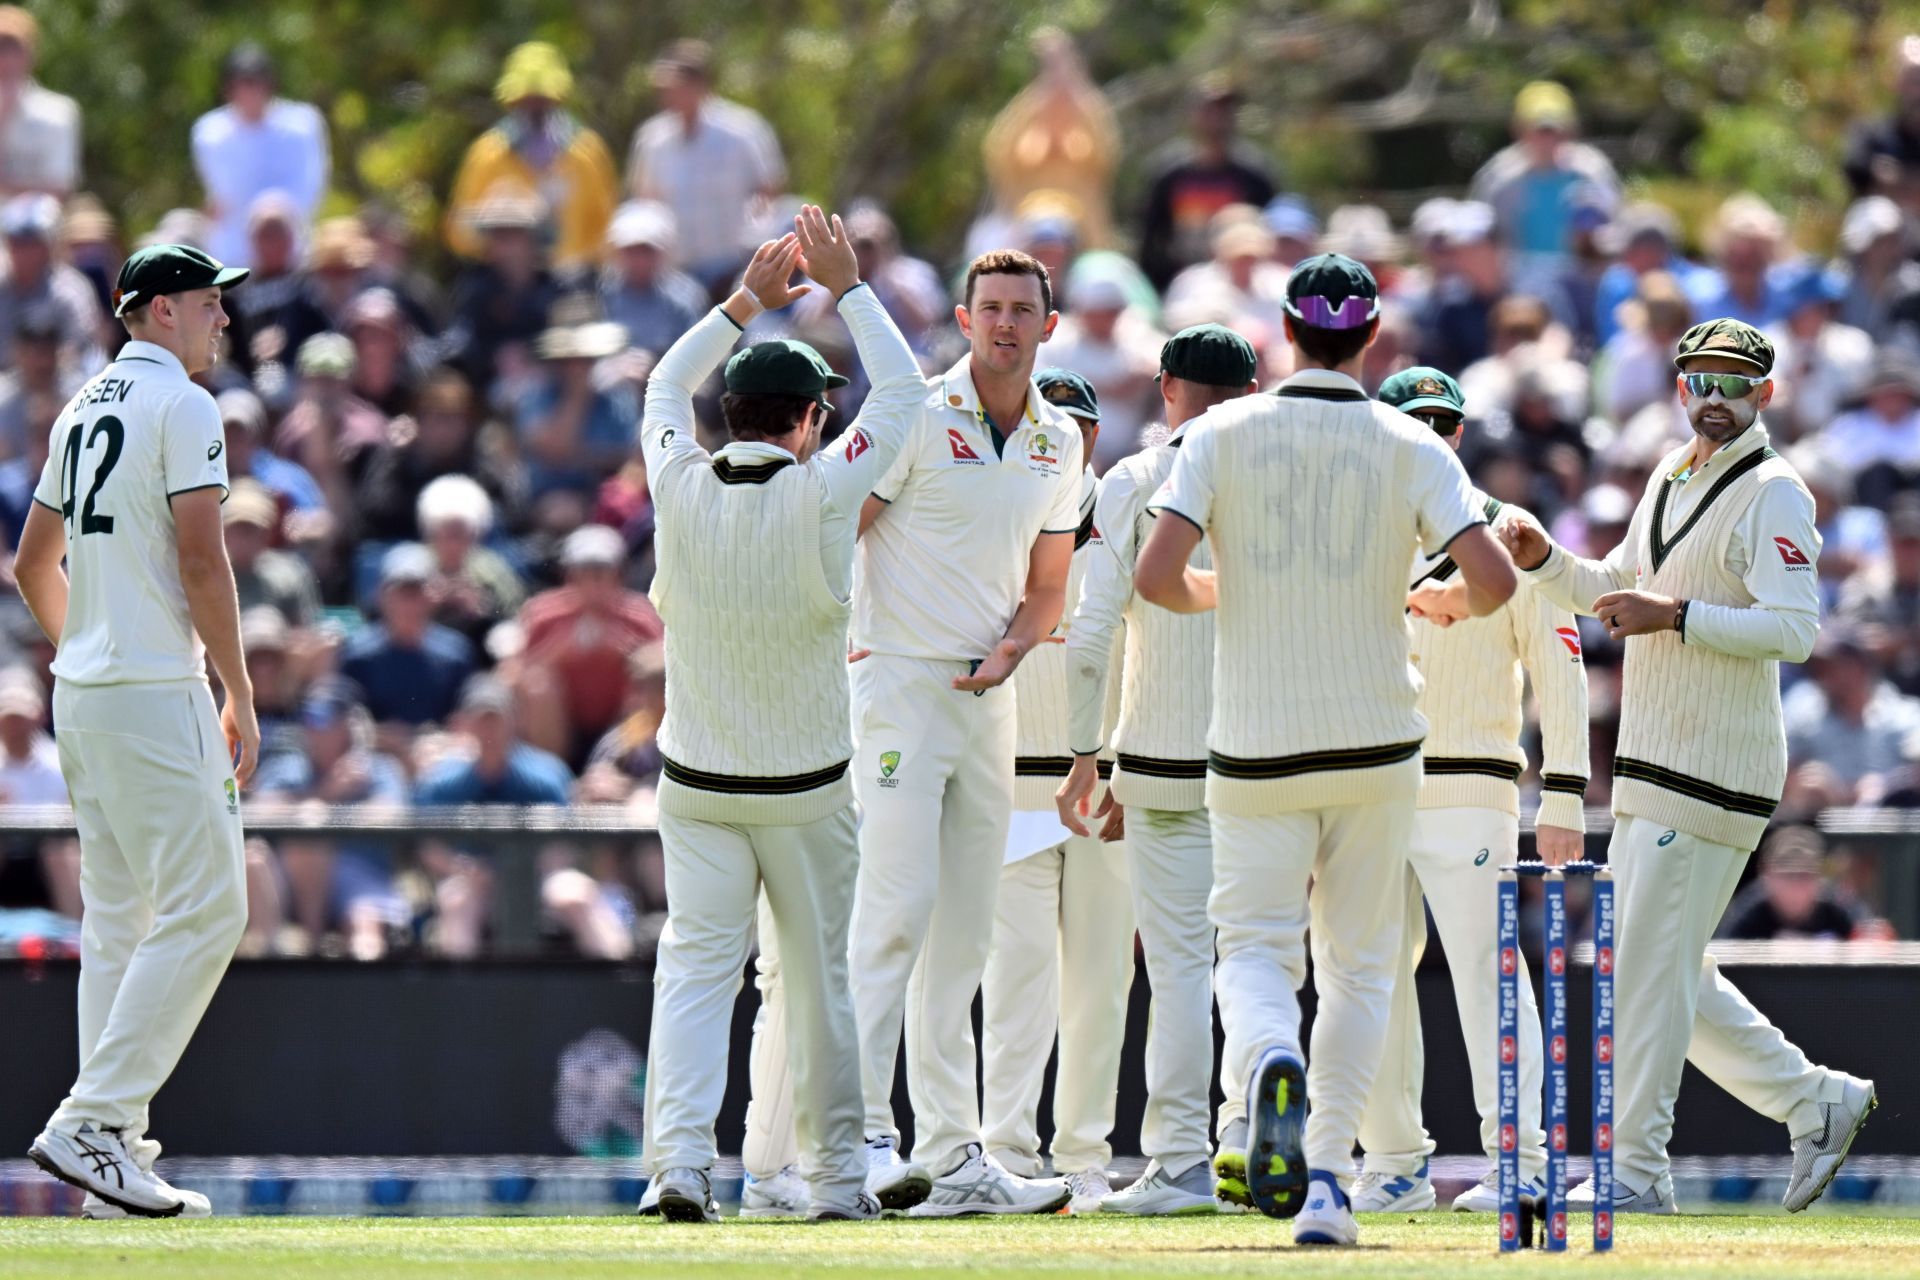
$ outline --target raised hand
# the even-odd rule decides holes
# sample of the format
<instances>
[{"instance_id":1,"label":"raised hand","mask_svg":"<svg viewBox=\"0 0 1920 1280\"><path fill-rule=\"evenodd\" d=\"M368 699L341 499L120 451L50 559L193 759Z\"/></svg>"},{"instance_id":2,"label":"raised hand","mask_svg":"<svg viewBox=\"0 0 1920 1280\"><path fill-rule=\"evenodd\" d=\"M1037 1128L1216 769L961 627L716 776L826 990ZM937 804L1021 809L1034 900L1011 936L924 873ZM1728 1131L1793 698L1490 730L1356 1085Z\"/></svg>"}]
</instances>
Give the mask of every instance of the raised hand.
<instances>
[{"instance_id":1,"label":"raised hand","mask_svg":"<svg viewBox=\"0 0 1920 1280\"><path fill-rule=\"evenodd\" d=\"M777 240L764 243L756 252L746 268L741 286L763 308L770 311L781 310L811 290L809 285L790 285L794 270L801 265L801 246L797 235L790 233Z\"/></svg>"},{"instance_id":2,"label":"raised hand","mask_svg":"<svg viewBox=\"0 0 1920 1280\"><path fill-rule=\"evenodd\" d=\"M802 268L837 300L860 282L857 259L838 214L829 219L819 206L805 205L795 220L795 231L803 256Z\"/></svg>"},{"instance_id":3,"label":"raised hand","mask_svg":"<svg viewBox=\"0 0 1920 1280\"><path fill-rule=\"evenodd\" d=\"M1524 570L1538 569L1550 554L1552 543L1544 531L1530 520L1517 516L1513 516L1503 520L1496 526L1495 533L1507 550L1517 568Z\"/></svg>"}]
</instances>

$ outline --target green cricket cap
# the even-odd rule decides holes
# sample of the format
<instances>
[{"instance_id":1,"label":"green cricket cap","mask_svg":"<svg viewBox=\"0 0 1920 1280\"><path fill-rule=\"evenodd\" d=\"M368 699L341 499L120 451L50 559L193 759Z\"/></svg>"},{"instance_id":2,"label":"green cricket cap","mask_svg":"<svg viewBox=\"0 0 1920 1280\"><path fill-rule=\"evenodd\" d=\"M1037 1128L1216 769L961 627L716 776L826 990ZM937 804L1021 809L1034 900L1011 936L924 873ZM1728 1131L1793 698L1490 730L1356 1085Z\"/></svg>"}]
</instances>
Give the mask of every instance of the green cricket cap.
<instances>
[{"instance_id":1,"label":"green cricket cap","mask_svg":"<svg viewBox=\"0 0 1920 1280\"><path fill-rule=\"evenodd\" d=\"M246 268L227 267L201 250L182 244L157 244L138 250L121 266L114 292L114 316L119 317L157 297L216 286L231 287L247 279L250 273Z\"/></svg>"},{"instance_id":2,"label":"green cricket cap","mask_svg":"<svg viewBox=\"0 0 1920 1280\"><path fill-rule=\"evenodd\" d=\"M1456 380L1439 369L1417 365L1394 374L1381 383L1378 395L1380 401L1407 413L1422 409L1436 409L1465 416L1464 396Z\"/></svg>"},{"instance_id":3,"label":"green cricket cap","mask_svg":"<svg viewBox=\"0 0 1920 1280\"><path fill-rule=\"evenodd\" d=\"M1257 358L1251 343L1239 333L1217 323L1206 323L1182 329L1164 343L1160 355L1160 373L1203 385L1221 387L1244 387L1256 378Z\"/></svg>"},{"instance_id":4,"label":"green cricket cap","mask_svg":"<svg viewBox=\"0 0 1920 1280\"><path fill-rule=\"evenodd\" d=\"M1770 374L1775 360L1775 349L1769 339L1753 326L1732 318L1719 318L1694 325L1683 334L1678 344L1674 365L1684 373L1687 361L1702 357L1720 357L1749 364L1762 374Z\"/></svg>"},{"instance_id":5,"label":"green cricket cap","mask_svg":"<svg viewBox=\"0 0 1920 1280\"><path fill-rule=\"evenodd\" d=\"M724 379L726 390L738 394L773 394L806 397L826 405L825 391L847 385L848 379L833 372L823 357L811 345L791 339L775 339L757 343L736 353L726 365Z\"/></svg>"},{"instance_id":6,"label":"green cricket cap","mask_svg":"<svg viewBox=\"0 0 1920 1280\"><path fill-rule=\"evenodd\" d=\"M1034 381L1042 399L1074 417L1098 422L1100 415L1096 391L1090 382L1080 375L1064 368L1052 367L1035 374Z\"/></svg>"},{"instance_id":7,"label":"green cricket cap","mask_svg":"<svg viewBox=\"0 0 1920 1280\"><path fill-rule=\"evenodd\" d=\"M1286 285L1285 309L1297 321L1311 327L1335 330L1355 329L1373 320L1379 312L1379 289L1375 277L1364 264L1343 254L1324 253L1301 260L1291 271Z\"/></svg>"}]
</instances>

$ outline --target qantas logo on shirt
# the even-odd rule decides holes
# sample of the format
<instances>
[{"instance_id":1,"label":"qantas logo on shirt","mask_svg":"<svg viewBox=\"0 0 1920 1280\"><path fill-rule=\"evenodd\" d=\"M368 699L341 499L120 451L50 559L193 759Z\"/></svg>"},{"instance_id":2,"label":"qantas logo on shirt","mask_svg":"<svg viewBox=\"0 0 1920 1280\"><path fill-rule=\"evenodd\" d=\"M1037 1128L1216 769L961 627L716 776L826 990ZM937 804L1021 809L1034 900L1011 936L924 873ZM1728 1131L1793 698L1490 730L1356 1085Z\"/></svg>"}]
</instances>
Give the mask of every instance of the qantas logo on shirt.
<instances>
[{"instance_id":1,"label":"qantas logo on shirt","mask_svg":"<svg viewBox=\"0 0 1920 1280\"><path fill-rule=\"evenodd\" d=\"M949 428L948 433L953 461L961 463L971 463L977 465L985 465L983 461L971 447L957 428Z\"/></svg>"},{"instance_id":2,"label":"qantas logo on shirt","mask_svg":"<svg viewBox=\"0 0 1920 1280\"><path fill-rule=\"evenodd\" d=\"M1774 536L1773 541L1788 571L1810 571L1812 567L1810 561L1795 543L1786 537Z\"/></svg>"},{"instance_id":3,"label":"qantas logo on shirt","mask_svg":"<svg viewBox=\"0 0 1920 1280\"><path fill-rule=\"evenodd\" d=\"M1571 654L1576 659L1580 658L1582 651L1580 638L1576 629L1572 627L1561 627L1556 629L1555 633Z\"/></svg>"},{"instance_id":4,"label":"qantas logo on shirt","mask_svg":"<svg viewBox=\"0 0 1920 1280\"><path fill-rule=\"evenodd\" d=\"M872 447L872 439L864 429L853 431L853 433L844 455L846 460L850 462L858 458Z\"/></svg>"}]
</instances>

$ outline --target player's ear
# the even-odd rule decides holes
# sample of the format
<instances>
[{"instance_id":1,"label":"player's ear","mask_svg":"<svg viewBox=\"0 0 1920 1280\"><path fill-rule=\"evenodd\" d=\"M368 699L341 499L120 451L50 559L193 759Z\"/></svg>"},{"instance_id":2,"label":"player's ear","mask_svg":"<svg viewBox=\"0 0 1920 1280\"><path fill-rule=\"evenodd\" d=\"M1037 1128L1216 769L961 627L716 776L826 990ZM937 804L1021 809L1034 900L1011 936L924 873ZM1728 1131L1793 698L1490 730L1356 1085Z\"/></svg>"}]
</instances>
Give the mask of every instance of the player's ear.
<instances>
[{"instance_id":1,"label":"player's ear","mask_svg":"<svg viewBox=\"0 0 1920 1280\"><path fill-rule=\"evenodd\" d=\"M1758 410L1764 410L1770 403L1773 397L1775 385L1770 378L1759 387L1756 404Z\"/></svg>"},{"instance_id":2,"label":"player's ear","mask_svg":"<svg viewBox=\"0 0 1920 1280\"><path fill-rule=\"evenodd\" d=\"M967 307L963 304L956 304L954 311L956 323L962 334L969 339L972 338L969 312Z\"/></svg>"},{"instance_id":3,"label":"player's ear","mask_svg":"<svg viewBox=\"0 0 1920 1280\"><path fill-rule=\"evenodd\" d=\"M1056 310L1048 313L1040 340L1042 342L1049 341L1059 323L1060 315Z\"/></svg>"}]
</instances>

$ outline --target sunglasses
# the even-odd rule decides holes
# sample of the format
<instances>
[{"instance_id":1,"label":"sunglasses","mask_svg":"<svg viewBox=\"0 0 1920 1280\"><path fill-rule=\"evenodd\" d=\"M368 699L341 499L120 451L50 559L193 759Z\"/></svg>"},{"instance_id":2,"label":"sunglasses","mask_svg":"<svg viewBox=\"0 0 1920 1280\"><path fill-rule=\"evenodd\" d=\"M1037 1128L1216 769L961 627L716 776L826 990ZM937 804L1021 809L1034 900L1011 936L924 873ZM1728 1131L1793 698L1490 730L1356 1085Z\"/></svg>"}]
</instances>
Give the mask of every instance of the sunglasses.
<instances>
[{"instance_id":1,"label":"sunglasses","mask_svg":"<svg viewBox=\"0 0 1920 1280\"><path fill-rule=\"evenodd\" d=\"M1450 437L1460 430L1463 420L1461 416L1434 409L1422 409L1414 411L1409 415L1425 423L1442 437Z\"/></svg>"},{"instance_id":2,"label":"sunglasses","mask_svg":"<svg viewBox=\"0 0 1920 1280\"><path fill-rule=\"evenodd\" d=\"M1704 398L1717 390L1725 400L1743 399L1765 382L1767 378L1728 373L1688 373L1682 376L1684 384L1691 395Z\"/></svg>"},{"instance_id":3,"label":"sunglasses","mask_svg":"<svg viewBox=\"0 0 1920 1280\"><path fill-rule=\"evenodd\" d=\"M1328 298L1318 295L1309 295L1287 300L1284 305L1287 312L1306 325L1319 329L1342 330L1357 328L1371 321L1379 312L1379 300L1349 296L1336 305Z\"/></svg>"}]
</instances>

